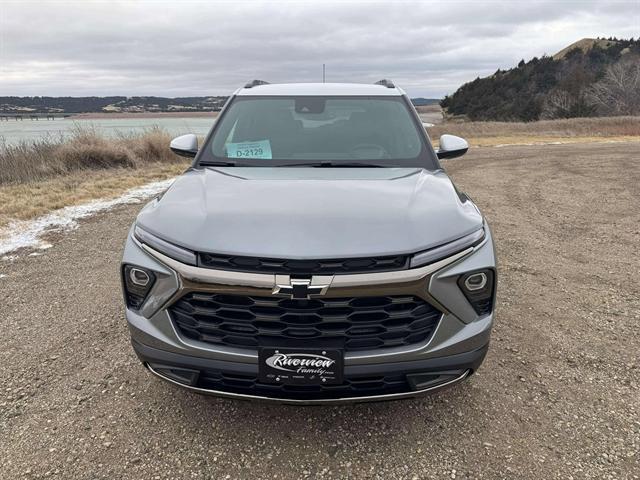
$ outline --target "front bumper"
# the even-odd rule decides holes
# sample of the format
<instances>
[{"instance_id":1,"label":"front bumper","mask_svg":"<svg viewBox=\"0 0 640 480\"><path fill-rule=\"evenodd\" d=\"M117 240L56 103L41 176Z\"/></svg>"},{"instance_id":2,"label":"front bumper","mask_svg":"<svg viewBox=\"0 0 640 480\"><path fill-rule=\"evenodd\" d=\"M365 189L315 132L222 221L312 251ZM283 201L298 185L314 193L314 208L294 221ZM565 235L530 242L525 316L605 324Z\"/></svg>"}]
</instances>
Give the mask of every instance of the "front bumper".
<instances>
[{"instance_id":1,"label":"front bumper","mask_svg":"<svg viewBox=\"0 0 640 480\"><path fill-rule=\"evenodd\" d=\"M362 388L326 390L318 386L314 388L276 387L261 384L257 381L258 365L221 361L183 355L156 349L133 341L132 345L138 357L152 373L164 380L197 393L244 400L255 400L278 403L308 405L357 403L403 399L424 395L453 385L467 378L481 365L489 345L467 353L418 361L354 366L345 367L344 377L348 383L358 385ZM380 378L391 378L402 379L389 394L382 388ZM215 389L207 379L213 376L229 379L218 383L223 389Z\"/></svg>"},{"instance_id":2,"label":"front bumper","mask_svg":"<svg viewBox=\"0 0 640 480\"><path fill-rule=\"evenodd\" d=\"M354 385L372 383L370 389L330 392L299 392L264 388L260 385L246 391L238 387L253 382L257 374L258 354L256 350L205 343L182 336L171 319L168 307L187 292L217 292L240 295L271 295L275 286L283 281L279 276L220 271L188 266L175 261L138 242L130 234L122 262L152 269L158 278L140 311L126 309L126 315L136 353L152 372L164 379L195 391L236 398L272 399L279 402L303 403L383 400L408 397L436 390L461 381L476 370L482 362L488 346L495 312L478 317L456 283L461 274L474 270L495 267L495 253L489 228L484 243L434 264L409 270L370 274L339 275L321 279L323 284L329 282L326 297L411 294L421 297L439 309L442 315L434 332L427 341L400 347L345 352L345 378ZM184 375L170 373L172 369L183 369ZM384 388L374 388L374 382L382 382ZM393 386L389 391L387 383Z\"/></svg>"}]
</instances>

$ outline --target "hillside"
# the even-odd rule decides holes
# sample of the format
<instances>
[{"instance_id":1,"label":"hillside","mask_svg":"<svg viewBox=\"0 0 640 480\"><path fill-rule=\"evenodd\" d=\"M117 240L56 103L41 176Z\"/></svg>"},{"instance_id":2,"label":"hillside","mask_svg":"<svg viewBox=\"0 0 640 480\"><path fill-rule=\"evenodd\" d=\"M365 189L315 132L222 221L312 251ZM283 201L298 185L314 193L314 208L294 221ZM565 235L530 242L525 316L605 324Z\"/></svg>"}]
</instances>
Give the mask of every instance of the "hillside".
<instances>
[{"instance_id":1,"label":"hillside","mask_svg":"<svg viewBox=\"0 0 640 480\"><path fill-rule=\"evenodd\" d=\"M170 98L149 96L141 97L110 96L106 97L58 97L38 96L32 97L0 96L0 114L40 114L49 113L53 114L72 113L94 113L98 112L113 113L168 112L219 111L228 97L223 96ZM441 99L423 98L412 98L414 105L419 106L434 105L439 103Z\"/></svg>"},{"instance_id":2,"label":"hillside","mask_svg":"<svg viewBox=\"0 0 640 480\"><path fill-rule=\"evenodd\" d=\"M554 60L560 60L566 57L569 52L577 48L584 53L587 53L595 47L602 49L606 49L617 44L618 41L600 38L592 39L594 38L583 38L564 48L552 56Z\"/></svg>"},{"instance_id":3,"label":"hillside","mask_svg":"<svg viewBox=\"0 0 640 480\"><path fill-rule=\"evenodd\" d=\"M536 57L526 62L522 59L516 67L506 70L499 70L489 77L478 78L462 86L453 94L444 98L441 105L449 115L463 115L472 120L531 121L543 118L565 118L604 115L640 115L640 40L611 39L583 39L563 49L553 56Z\"/></svg>"},{"instance_id":4,"label":"hillside","mask_svg":"<svg viewBox=\"0 0 640 480\"><path fill-rule=\"evenodd\" d=\"M27 97L5 96L0 98L0 113L83 113L106 112L154 112L177 111L218 111L226 100L226 97L215 96L207 97L185 97L173 98L146 96L130 97L120 96L98 97L53 97L43 96Z\"/></svg>"}]
</instances>

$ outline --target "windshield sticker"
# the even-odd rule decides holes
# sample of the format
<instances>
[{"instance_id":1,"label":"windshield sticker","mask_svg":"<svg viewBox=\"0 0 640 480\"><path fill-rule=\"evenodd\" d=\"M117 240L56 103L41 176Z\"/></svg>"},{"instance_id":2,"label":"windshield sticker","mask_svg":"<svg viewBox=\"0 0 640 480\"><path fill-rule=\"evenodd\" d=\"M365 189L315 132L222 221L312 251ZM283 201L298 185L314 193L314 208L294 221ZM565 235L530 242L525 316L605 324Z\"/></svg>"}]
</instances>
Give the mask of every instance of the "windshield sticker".
<instances>
[{"instance_id":1,"label":"windshield sticker","mask_svg":"<svg viewBox=\"0 0 640 480\"><path fill-rule=\"evenodd\" d=\"M226 143L227 157L230 158L249 158L268 159L272 159L271 145L269 140L260 140L262 141L234 143Z\"/></svg>"}]
</instances>

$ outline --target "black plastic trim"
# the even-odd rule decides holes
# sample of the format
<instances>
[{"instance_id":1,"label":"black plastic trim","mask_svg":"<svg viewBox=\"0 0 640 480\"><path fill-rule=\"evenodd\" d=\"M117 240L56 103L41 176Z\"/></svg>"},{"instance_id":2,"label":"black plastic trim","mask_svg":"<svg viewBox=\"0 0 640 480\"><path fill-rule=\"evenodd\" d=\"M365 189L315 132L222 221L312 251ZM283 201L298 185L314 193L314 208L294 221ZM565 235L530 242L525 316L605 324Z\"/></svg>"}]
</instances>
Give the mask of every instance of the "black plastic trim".
<instances>
[{"instance_id":1,"label":"black plastic trim","mask_svg":"<svg viewBox=\"0 0 640 480\"><path fill-rule=\"evenodd\" d=\"M305 299L271 296L267 297L196 292L189 292L171 305L169 311L176 330L187 338L211 344L239 348L281 347L300 348L307 346L354 351L399 347L426 342L434 332L442 316L441 312L423 299L412 295L332 298L320 297Z\"/></svg>"},{"instance_id":2,"label":"black plastic trim","mask_svg":"<svg viewBox=\"0 0 640 480\"><path fill-rule=\"evenodd\" d=\"M153 271L145 267L133 264L121 264L121 281L125 303L128 307L136 311L143 305L150 291L153 287L156 280L156 276ZM130 284L130 280L128 277L128 273L131 268L136 268L145 271L149 276L150 280L148 285L143 288Z\"/></svg>"},{"instance_id":3,"label":"black plastic trim","mask_svg":"<svg viewBox=\"0 0 640 480\"><path fill-rule=\"evenodd\" d=\"M220 254L204 252L198 252L197 266L210 269L256 273L271 273L291 275L331 275L382 272L405 270L409 268L409 261L412 255L397 255L374 257L342 258L326 259L310 259L306 260L279 258L270 258Z\"/></svg>"},{"instance_id":4,"label":"black plastic trim","mask_svg":"<svg viewBox=\"0 0 640 480\"><path fill-rule=\"evenodd\" d=\"M457 281L458 286L478 315L484 315L488 314L493 310L495 298L496 282L496 274L494 269L488 268L467 272L459 277ZM469 276L476 274L477 273L485 273L487 276L487 285L481 290L474 292L467 290L464 283Z\"/></svg>"},{"instance_id":5,"label":"black plastic trim","mask_svg":"<svg viewBox=\"0 0 640 480\"><path fill-rule=\"evenodd\" d=\"M411 361L353 365L345 365L344 376L355 376L385 375L397 373L407 374L418 373L448 374L454 371L462 371L468 369L475 372L482 363L488 350L489 343L481 348L460 354ZM132 340L132 348L142 363L153 363L187 369L208 370L217 370L230 373L258 375L258 363L245 363L224 361L175 353L155 348Z\"/></svg>"}]
</instances>

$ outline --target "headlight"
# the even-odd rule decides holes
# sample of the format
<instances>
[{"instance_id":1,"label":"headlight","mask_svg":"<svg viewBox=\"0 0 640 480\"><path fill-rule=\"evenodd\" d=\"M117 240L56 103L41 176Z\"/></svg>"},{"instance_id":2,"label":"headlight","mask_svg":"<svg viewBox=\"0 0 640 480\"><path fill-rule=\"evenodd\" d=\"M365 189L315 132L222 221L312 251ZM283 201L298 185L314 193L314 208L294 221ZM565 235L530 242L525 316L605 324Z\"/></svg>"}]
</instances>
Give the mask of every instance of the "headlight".
<instances>
[{"instance_id":1,"label":"headlight","mask_svg":"<svg viewBox=\"0 0 640 480\"><path fill-rule=\"evenodd\" d=\"M413 256L410 262L410 268L418 267L429 264L447 257L464 250L472 246L478 245L485 237L485 232L483 227L478 230L470 234L441 246L419 253Z\"/></svg>"},{"instance_id":2,"label":"headlight","mask_svg":"<svg viewBox=\"0 0 640 480\"><path fill-rule=\"evenodd\" d=\"M490 313L493 307L493 300L495 284L495 278L494 271L490 269L484 269L466 273L460 276L457 283L459 287L478 315L484 315Z\"/></svg>"},{"instance_id":3,"label":"headlight","mask_svg":"<svg viewBox=\"0 0 640 480\"><path fill-rule=\"evenodd\" d=\"M161 253L181 262L192 265L197 265L196 253L175 245L164 240L144 230L136 225L134 229L134 235L138 241L148 245Z\"/></svg>"},{"instance_id":4,"label":"headlight","mask_svg":"<svg viewBox=\"0 0 640 480\"><path fill-rule=\"evenodd\" d=\"M140 266L125 264L122 271L125 294L125 299L128 307L135 309L139 309L144 302L156 279L155 275L152 271Z\"/></svg>"}]
</instances>

